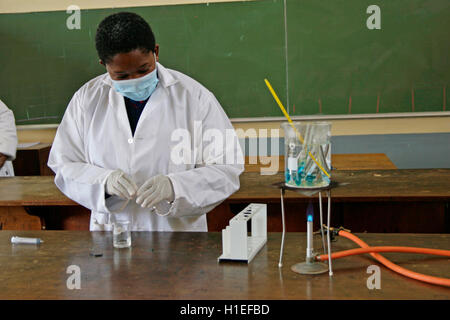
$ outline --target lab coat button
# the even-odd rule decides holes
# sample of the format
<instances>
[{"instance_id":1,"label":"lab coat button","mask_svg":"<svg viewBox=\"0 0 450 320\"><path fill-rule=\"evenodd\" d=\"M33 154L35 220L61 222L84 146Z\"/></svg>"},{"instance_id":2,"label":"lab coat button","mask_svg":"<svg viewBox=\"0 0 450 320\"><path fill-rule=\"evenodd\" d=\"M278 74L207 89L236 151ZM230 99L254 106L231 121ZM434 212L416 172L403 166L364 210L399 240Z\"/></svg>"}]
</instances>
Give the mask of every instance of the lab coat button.
<instances>
[{"instance_id":1,"label":"lab coat button","mask_svg":"<svg viewBox=\"0 0 450 320\"><path fill-rule=\"evenodd\" d=\"M128 138L128 143L131 144L133 143L133 139L131 137L129 140Z\"/></svg>"}]
</instances>

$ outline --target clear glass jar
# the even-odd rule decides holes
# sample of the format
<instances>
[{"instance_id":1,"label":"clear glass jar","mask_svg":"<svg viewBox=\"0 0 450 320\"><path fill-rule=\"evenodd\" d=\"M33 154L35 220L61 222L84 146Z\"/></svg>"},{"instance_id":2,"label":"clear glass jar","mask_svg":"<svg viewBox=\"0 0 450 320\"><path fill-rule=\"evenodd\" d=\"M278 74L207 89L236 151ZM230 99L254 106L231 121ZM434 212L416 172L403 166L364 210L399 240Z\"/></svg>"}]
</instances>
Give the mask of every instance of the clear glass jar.
<instances>
[{"instance_id":1,"label":"clear glass jar","mask_svg":"<svg viewBox=\"0 0 450 320\"><path fill-rule=\"evenodd\" d=\"M290 123L286 122L281 125L284 132L285 150L285 185L298 188L314 188L325 187L330 184L331 174L331 122L308 122L293 122L293 128Z\"/></svg>"},{"instance_id":2,"label":"clear glass jar","mask_svg":"<svg viewBox=\"0 0 450 320\"><path fill-rule=\"evenodd\" d=\"M131 246L131 225L129 220L116 220L113 224L113 246L116 248L127 248Z\"/></svg>"}]
</instances>

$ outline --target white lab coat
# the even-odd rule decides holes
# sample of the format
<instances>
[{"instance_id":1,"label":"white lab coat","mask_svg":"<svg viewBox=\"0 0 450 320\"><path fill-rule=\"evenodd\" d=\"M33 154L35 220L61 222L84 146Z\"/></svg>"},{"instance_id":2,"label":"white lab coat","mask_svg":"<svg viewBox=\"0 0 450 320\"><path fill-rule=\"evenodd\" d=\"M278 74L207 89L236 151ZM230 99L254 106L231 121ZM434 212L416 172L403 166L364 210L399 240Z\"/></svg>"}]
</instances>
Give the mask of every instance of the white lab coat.
<instances>
[{"instance_id":1,"label":"white lab coat","mask_svg":"<svg viewBox=\"0 0 450 320\"><path fill-rule=\"evenodd\" d=\"M159 82L142 113L133 138L129 123L123 96L114 90L110 76L106 73L95 78L83 85L75 94L71 100L56 134L47 165L56 173L55 182L57 186L65 195L91 210L90 230L111 230L111 220L126 215L130 217L133 231L207 231L206 213L240 188L239 176L243 170L243 158L238 139L228 118L213 94L193 79L179 72L165 68L157 63ZM158 174L168 175L174 188L175 198L168 216L162 217L136 204L134 199L120 212L125 202L114 195L105 200L105 183L108 176L114 169L120 169L131 176L139 187L148 179ZM172 141L171 136L174 130L179 128L186 129L191 135L190 141L195 159L192 164L178 164L171 160L171 151L177 148L178 141ZM232 131L234 144L227 143L220 149L194 135L194 123L201 120L201 130L217 129L221 132ZM227 153L234 153L235 161L219 164L224 160Z\"/></svg>"},{"instance_id":2,"label":"white lab coat","mask_svg":"<svg viewBox=\"0 0 450 320\"><path fill-rule=\"evenodd\" d=\"M15 120L13 112L0 100L0 153L1 153L7 156L7 160L3 166L0 170L0 177L9 176L13 176L14 174L12 162L16 156L17 140L17 136L15 124Z\"/></svg>"}]
</instances>

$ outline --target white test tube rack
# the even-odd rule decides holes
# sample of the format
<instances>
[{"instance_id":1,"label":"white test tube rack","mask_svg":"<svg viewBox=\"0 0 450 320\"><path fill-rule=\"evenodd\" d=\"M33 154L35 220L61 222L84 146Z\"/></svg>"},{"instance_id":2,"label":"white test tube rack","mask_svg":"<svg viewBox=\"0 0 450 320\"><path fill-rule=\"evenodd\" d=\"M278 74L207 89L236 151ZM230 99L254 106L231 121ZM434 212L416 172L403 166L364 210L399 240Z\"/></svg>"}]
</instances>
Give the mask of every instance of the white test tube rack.
<instances>
[{"instance_id":1,"label":"white test tube rack","mask_svg":"<svg viewBox=\"0 0 450 320\"><path fill-rule=\"evenodd\" d=\"M265 204L252 203L230 220L229 224L226 228L222 230L222 245L223 253L218 259L219 261L226 260L234 260L250 262L264 245L267 243L267 205ZM251 235L248 237L248 221L251 220Z\"/></svg>"}]
</instances>

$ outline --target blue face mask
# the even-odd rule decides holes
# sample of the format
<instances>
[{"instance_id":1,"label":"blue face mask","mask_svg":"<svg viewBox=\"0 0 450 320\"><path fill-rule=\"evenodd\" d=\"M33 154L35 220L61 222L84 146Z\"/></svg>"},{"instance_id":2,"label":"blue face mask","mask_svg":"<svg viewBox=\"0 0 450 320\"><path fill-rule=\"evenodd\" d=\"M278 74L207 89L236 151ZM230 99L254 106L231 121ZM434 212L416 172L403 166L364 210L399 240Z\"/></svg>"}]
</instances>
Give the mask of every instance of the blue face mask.
<instances>
[{"instance_id":1,"label":"blue face mask","mask_svg":"<svg viewBox=\"0 0 450 320\"><path fill-rule=\"evenodd\" d=\"M157 77L157 67L153 71L146 75L142 77L134 79L124 80L112 80L114 88L117 92L126 97L135 101L142 101L148 99L154 91L159 81Z\"/></svg>"}]
</instances>

